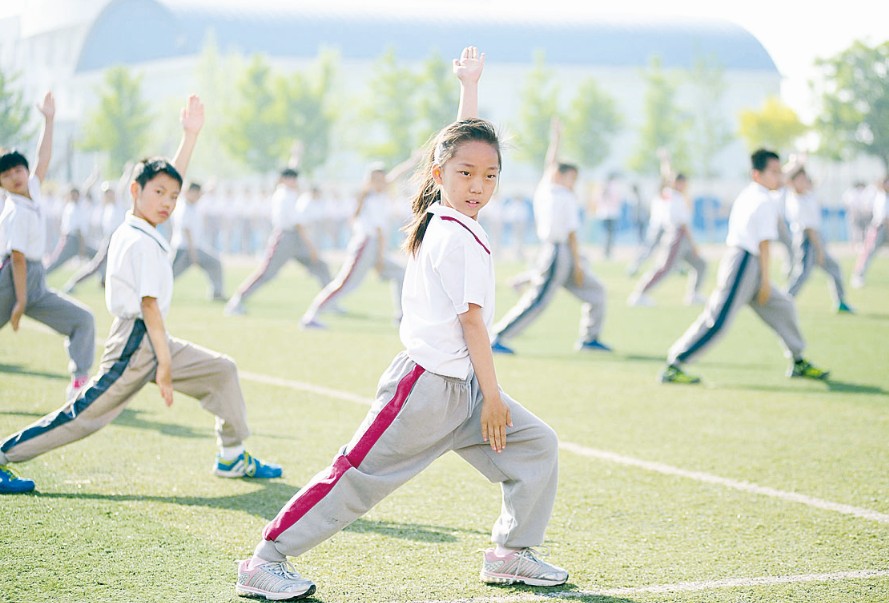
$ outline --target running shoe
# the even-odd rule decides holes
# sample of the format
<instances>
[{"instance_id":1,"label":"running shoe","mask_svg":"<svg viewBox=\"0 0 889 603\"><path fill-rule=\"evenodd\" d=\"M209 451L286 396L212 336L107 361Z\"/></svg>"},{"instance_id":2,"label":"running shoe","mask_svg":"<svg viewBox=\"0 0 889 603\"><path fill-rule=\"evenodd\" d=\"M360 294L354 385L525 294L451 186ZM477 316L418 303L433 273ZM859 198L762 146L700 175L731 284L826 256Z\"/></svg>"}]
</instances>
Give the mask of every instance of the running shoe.
<instances>
[{"instance_id":1,"label":"running shoe","mask_svg":"<svg viewBox=\"0 0 889 603\"><path fill-rule=\"evenodd\" d=\"M531 548L525 548L508 554L502 557L497 555L495 549L491 548L484 551L483 564L480 577L483 582L491 584L510 584L521 583L533 586L557 586L565 583L569 577L566 570L540 560L541 553Z\"/></svg>"},{"instance_id":2,"label":"running shoe","mask_svg":"<svg viewBox=\"0 0 889 603\"><path fill-rule=\"evenodd\" d=\"M292 564L286 561L261 564L249 569L249 560L241 560L238 565L238 577L235 589L237 595L246 597L259 598L275 601L296 600L311 596L316 590L315 584L311 581L303 578L298 574Z\"/></svg>"},{"instance_id":3,"label":"running shoe","mask_svg":"<svg viewBox=\"0 0 889 603\"><path fill-rule=\"evenodd\" d=\"M493 353L500 354L506 354L511 355L515 354L513 349L501 343L495 339L491 344L491 348Z\"/></svg>"},{"instance_id":4,"label":"running shoe","mask_svg":"<svg viewBox=\"0 0 889 603\"><path fill-rule=\"evenodd\" d=\"M610 352L613 350L609 346L601 342L597 339L581 342L576 345L576 349L579 351L595 351Z\"/></svg>"},{"instance_id":5,"label":"running shoe","mask_svg":"<svg viewBox=\"0 0 889 603\"><path fill-rule=\"evenodd\" d=\"M671 364L664 369L660 375L660 383L666 383L689 384L696 384L701 382L700 377L689 375L683 371L678 365Z\"/></svg>"},{"instance_id":6,"label":"running shoe","mask_svg":"<svg viewBox=\"0 0 889 603\"><path fill-rule=\"evenodd\" d=\"M13 494L30 492L35 489L35 484L32 480L19 477L16 472L11 469L8 465L0 465L0 494Z\"/></svg>"},{"instance_id":7,"label":"running shoe","mask_svg":"<svg viewBox=\"0 0 889 603\"><path fill-rule=\"evenodd\" d=\"M837 307L837 314L853 314L855 313L853 308L843 301L840 301Z\"/></svg>"},{"instance_id":8,"label":"running shoe","mask_svg":"<svg viewBox=\"0 0 889 603\"><path fill-rule=\"evenodd\" d=\"M254 457L250 453L245 451L233 460L229 461L224 460L217 454L216 459L216 463L213 471L215 475L228 478L238 478L269 479L282 477L283 472L281 466L269 463L265 463Z\"/></svg>"},{"instance_id":9,"label":"running shoe","mask_svg":"<svg viewBox=\"0 0 889 603\"><path fill-rule=\"evenodd\" d=\"M829 371L818 368L813 365L804 359L795 360L792 367L788 373L788 376L794 378L798 377L803 378L807 378L817 380L826 380L829 375Z\"/></svg>"}]
</instances>

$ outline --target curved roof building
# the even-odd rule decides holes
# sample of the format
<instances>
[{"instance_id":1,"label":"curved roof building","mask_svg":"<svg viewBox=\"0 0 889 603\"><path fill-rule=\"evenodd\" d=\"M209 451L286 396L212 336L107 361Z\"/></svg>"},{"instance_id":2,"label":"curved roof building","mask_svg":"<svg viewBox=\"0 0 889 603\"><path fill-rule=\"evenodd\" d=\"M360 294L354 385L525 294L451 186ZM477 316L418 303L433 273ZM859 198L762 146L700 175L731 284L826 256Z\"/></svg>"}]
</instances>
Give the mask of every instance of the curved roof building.
<instances>
[{"instance_id":1,"label":"curved roof building","mask_svg":"<svg viewBox=\"0 0 889 603\"><path fill-rule=\"evenodd\" d=\"M121 63L132 65L199 54L207 31L214 31L223 49L293 59L314 57L322 47L336 48L344 59L374 59L390 48L401 58L425 57L435 50L445 56L470 43L480 46L500 63L530 63L536 51L543 49L550 64L619 67L638 67L646 64L654 54L659 56L665 68L688 68L700 55L715 58L725 69L778 73L774 63L762 44L746 30L729 22L673 20L646 21L614 19L566 21L545 20L531 21L492 12L482 16L474 10L470 18L455 10L445 18L404 14L376 14L368 8L352 12L326 10L299 4L239 3L202 0L113 0L102 9L89 28L76 63L76 72L99 70Z\"/></svg>"}]
</instances>

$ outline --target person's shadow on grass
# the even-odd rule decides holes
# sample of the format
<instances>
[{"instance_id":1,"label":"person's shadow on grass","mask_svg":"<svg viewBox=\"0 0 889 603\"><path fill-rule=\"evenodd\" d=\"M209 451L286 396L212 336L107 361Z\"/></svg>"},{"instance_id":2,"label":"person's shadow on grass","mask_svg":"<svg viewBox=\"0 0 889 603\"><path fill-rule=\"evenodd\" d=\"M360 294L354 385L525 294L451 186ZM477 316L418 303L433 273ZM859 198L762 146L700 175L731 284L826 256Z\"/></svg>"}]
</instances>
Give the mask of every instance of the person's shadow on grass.
<instances>
[{"instance_id":1,"label":"person's shadow on grass","mask_svg":"<svg viewBox=\"0 0 889 603\"><path fill-rule=\"evenodd\" d=\"M299 487L277 480L257 480L251 483L258 485L260 489L220 496L154 495L103 493L85 492L81 490L66 492L46 492L36 491L28 496L44 499L68 499L119 502L135 502L166 503L175 505L204 507L214 509L241 511L268 521L274 518L283 505L292 497ZM348 531L363 533L376 533L390 537L421 542L433 542L440 543L457 541L456 533L464 533L484 535L486 531L427 524L397 522L360 518L344 529Z\"/></svg>"}]
</instances>

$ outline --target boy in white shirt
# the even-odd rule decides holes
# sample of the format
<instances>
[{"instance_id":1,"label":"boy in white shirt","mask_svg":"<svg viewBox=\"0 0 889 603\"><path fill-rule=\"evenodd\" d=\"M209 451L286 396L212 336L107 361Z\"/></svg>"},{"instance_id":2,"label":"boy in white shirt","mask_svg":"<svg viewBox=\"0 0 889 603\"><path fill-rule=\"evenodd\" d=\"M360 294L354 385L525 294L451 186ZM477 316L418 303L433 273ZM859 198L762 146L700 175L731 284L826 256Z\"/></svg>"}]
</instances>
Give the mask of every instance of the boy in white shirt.
<instances>
[{"instance_id":1,"label":"boy in white shirt","mask_svg":"<svg viewBox=\"0 0 889 603\"><path fill-rule=\"evenodd\" d=\"M45 120L44 130L39 143L37 163L32 174L25 156L15 151L0 155L0 185L7 195L0 216L0 329L9 321L14 331L18 330L21 317L26 315L50 327L67 337L66 348L70 359L69 368L73 378L68 387L68 395L73 395L85 385L94 360L95 344L95 328L93 315L86 306L47 287L45 277L46 272L42 261L46 246L46 204L42 198L40 187L47 174L51 158L55 105L53 95L48 92L40 108Z\"/></svg>"},{"instance_id":2,"label":"boy in white shirt","mask_svg":"<svg viewBox=\"0 0 889 603\"><path fill-rule=\"evenodd\" d=\"M273 231L268 242L265 259L258 269L244 281L225 307L225 314L230 315L238 315L247 313L243 303L261 287L276 276L279 271L290 259L294 259L304 265L324 288L331 280L328 266L320 258L318 252L309 235L309 215L310 207L305 199L299 204L298 170L288 167L281 171L278 185L272 197L272 219Z\"/></svg>"},{"instance_id":3,"label":"boy in white shirt","mask_svg":"<svg viewBox=\"0 0 889 603\"><path fill-rule=\"evenodd\" d=\"M821 207L811 189L811 181L803 165L796 165L789 170L788 175L790 183L785 195L785 206L794 242L794 262L789 281L788 293L795 298L808 279L814 266L819 266L829 275L835 306L838 313L851 313L852 309L846 302L841 270L839 265L826 249L826 242L822 236L821 219Z\"/></svg>"},{"instance_id":4,"label":"boy in white shirt","mask_svg":"<svg viewBox=\"0 0 889 603\"><path fill-rule=\"evenodd\" d=\"M221 263L217 255L205 242L203 232L203 217L198 205L202 195L202 189L200 184L193 182L186 188L185 203L179 203L172 216L173 230L171 246L175 251L172 267L174 280L193 264L199 265L207 275L211 285L211 300L216 301L225 301L223 290L223 272Z\"/></svg>"},{"instance_id":5,"label":"boy in white shirt","mask_svg":"<svg viewBox=\"0 0 889 603\"><path fill-rule=\"evenodd\" d=\"M99 373L79 395L61 408L0 443L0 476L6 473L5 463L24 461L92 434L118 416L132 397L150 381L156 382L167 406L172 405L174 389L199 399L202 407L216 415L216 429L219 448L214 473L222 477L275 478L282 475L280 466L263 463L244 450L243 441L248 435L245 404L241 391L236 366L230 358L168 335L164 321L172 298L173 280L168 243L156 227L168 219L175 206L185 172L203 121L203 104L193 95L182 114L183 140L172 163L162 158L148 159L136 165L130 190L133 198L133 209L113 235L109 250L106 290L106 305L115 318L105 346ZM0 479L0 492L24 492L34 489L34 481L11 476Z\"/></svg>"},{"instance_id":6,"label":"boy in white shirt","mask_svg":"<svg viewBox=\"0 0 889 603\"><path fill-rule=\"evenodd\" d=\"M557 291L563 287L582 301L579 339L574 347L579 350L611 352L611 348L599 340L604 320L606 301L604 285L589 271L580 253L577 232L580 226L579 206L573 189L579 173L575 165L559 162L560 127L557 120L553 120L545 174L534 196L534 213L538 237L541 242L538 264L534 273L528 279L532 285L519 300L494 327L492 334L492 349L495 353L514 354L513 350L507 344L508 340L517 335L532 323L554 298Z\"/></svg>"},{"instance_id":7,"label":"boy in white shirt","mask_svg":"<svg viewBox=\"0 0 889 603\"><path fill-rule=\"evenodd\" d=\"M889 176L882 181L882 182L873 200L872 218L852 277L851 283L853 287L860 288L864 286L865 280L865 274L871 262L878 251L887 241L887 231L889 231L889 193Z\"/></svg>"},{"instance_id":8,"label":"boy in white shirt","mask_svg":"<svg viewBox=\"0 0 889 603\"><path fill-rule=\"evenodd\" d=\"M68 192L68 198L63 209L60 229L61 237L52 254L48 256L44 263L47 275L53 272L63 265L70 259L79 255L89 257L95 256L96 252L88 242L87 236L89 227L91 208L81 196L79 189L71 187Z\"/></svg>"},{"instance_id":9,"label":"boy in white shirt","mask_svg":"<svg viewBox=\"0 0 889 603\"><path fill-rule=\"evenodd\" d=\"M648 294L683 261L690 266L687 295L685 300L688 305L703 303L704 299L700 295L699 291L706 271L706 263L698 252L690 229L691 215L685 196L687 180L683 174L677 174L671 185L664 188L660 197L652 201L652 219L657 221L663 227L667 243L658 264L641 279L627 302L632 306L651 306L655 304Z\"/></svg>"},{"instance_id":10,"label":"boy in white shirt","mask_svg":"<svg viewBox=\"0 0 889 603\"><path fill-rule=\"evenodd\" d=\"M709 345L721 337L742 306L749 305L757 314L780 337L787 355L794 361L787 376L826 380L829 373L814 366L803 358L802 353L805 346L799 327L793 298L771 284L769 277L770 242L778 238L779 211L771 193L781 187L783 178L779 155L761 148L752 154L752 181L740 194L732 206L726 242L728 249L720 264L717 287L711 296L704 311L668 351L667 364L660 377L662 383L700 383L700 378L685 374L680 365L693 360Z\"/></svg>"}]
</instances>

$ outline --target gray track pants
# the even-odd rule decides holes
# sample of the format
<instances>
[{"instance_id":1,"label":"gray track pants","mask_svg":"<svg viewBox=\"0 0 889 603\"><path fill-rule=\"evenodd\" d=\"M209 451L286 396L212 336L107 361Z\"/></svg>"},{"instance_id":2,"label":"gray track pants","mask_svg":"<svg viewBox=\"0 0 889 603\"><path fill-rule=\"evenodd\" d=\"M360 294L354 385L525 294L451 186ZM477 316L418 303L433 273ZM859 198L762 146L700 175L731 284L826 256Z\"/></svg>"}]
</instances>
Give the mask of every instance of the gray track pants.
<instances>
[{"instance_id":1,"label":"gray track pants","mask_svg":"<svg viewBox=\"0 0 889 603\"><path fill-rule=\"evenodd\" d=\"M154 380L157 366L155 355L142 319L116 319L112 325L98 373L76 399L8 438L0 446L0 450L10 462L24 461L90 435L113 421L123 410L131 398L149 382ZM239 445L248 435L245 403L241 392L236 366L230 358L179 339L168 337L172 359L172 377L174 390L198 399L202 407L216 416L217 441L220 446L233 447Z\"/></svg>"},{"instance_id":2,"label":"gray track pants","mask_svg":"<svg viewBox=\"0 0 889 603\"><path fill-rule=\"evenodd\" d=\"M294 230L283 231L275 230L270 237L264 261L253 275L246 280L239 289L236 296L240 301L244 301L263 285L274 277L277 273L289 260L294 259L305 266L318 281L321 287L327 286L331 279L329 269L325 262L318 258L313 262L307 248L299 234Z\"/></svg>"},{"instance_id":3,"label":"gray track pants","mask_svg":"<svg viewBox=\"0 0 889 603\"><path fill-rule=\"evenodd\" d=\"M680 262L684 262L692 268L688 278L687 296L690 297L698 293L706 272L706 263L701 256L694 253L692 245L687 236L681 233L675 233L668 242L666 247L660 257L656 266L641 279L636 289L640 294L647 294L653 289L667 276L676 269Z\"/></svg>"},{"instance_id":4,"label":"gray track pants","mask_svg":"<svg viewBox=\"0 0 889 603\"><path fill-rule=\"evenodd\" d=\"M87 376L94 362L95 348L95 326L94 317L88 307L65 295L48 288L45 281L45 270L41 261L28 261L27 262L27 289L28 301L25 311L26 315L50 327L59 333L66 336L65 346L70 359L69 370L74 376ZM0 329L9 321L16 299L13 281L11 258L7 257L0 260L0 321Z\"/></svg>"},{"instance_id":5,"label":"gray track pants","mask_svg":"<svg viewBox=\"0 0 889 603\"><path fill-rule=\"evenodd\" d=\"M59 242L53 252L47 259L44 264L46 268L46 274L49 274L62 266L70 259L81 254L81 235L65 235ZM97 251L84 241L82 249L83 253L88 257L93 257Z\"/></svg>"},{"instance_id":6,"label":"gray track pants","mask_svg":"<svg viewBox=\"0 0 889 603\"><path fill-rule=\"evenodd\" d=\"M788 291L791 296L796 297L803 286L810 276L812 269L817 265L817 259L815 251L808 237L804 234L797 236L795 241L794 266L790 276ZM845 301L845 294L840 266L836 261L827 251L825 244L822 240L823 256L823 264L819 266L830 276L831 290L835 304Z\"/></svg>"},{"instance_id":7,"label":"gray track pants","mask_svg":"<svg viewBox=\"0 0 889 603\"><path fill-rule=\"evenodd\" d=\"M542 244L538 259L538 264L534 276L531 280L531 286L520 299L494 327L495 337L503 342L517 335L530 325L549 304L562 286L582 301L580 327L580 338L583 342L598 339L604 318L606 301L604 285L584 266L583 270L584 276L582 285L576 286L573 277L574 264L568 245L564 243L552 244Z\"/></svg>"},{"instance_id":8,"label":"gray track pants","mask_svg":"<svg viewBox=\"0 0 889 603\"><path fill-rule=\"evenodd\" d=\"M748 304L757 314L780 338L788 355L795 359L801 358L805 345L799 328L795 306L792 297L772 285L770 298L765 305L758 304L756 300L760 285L761 271L758 257L740 248L731 247L721 261L718 274L717 287L711 295L703 312L671 348L668 353L668 364L691 362L710 345L722 337L741 307Z\"/></svg>"},{"instance_id":9,"label":"gray track pants","mask_svg":"<svg viewBox=\"0 0 889 603\"><path fill-rule=\"evenodd\" d=\"M223 272L221 263L219 258L201 249L197 249L197 263L207 275L211 285L211 294L213 298L223 298ZM172 265L173 274L174 278L178 276L193 264L187 249L179 248L176 252Z\"/></svg>"},{"instance_id":10,"label":"gray track pants","mask_svg":"<svg viewBox=\"0 0 889 603\"><path fill-rule=\"evenodd\" d=\"M82 266L69 280L64 286L64 290L69 293L73 291L76 286L94 274L99 273L100 283L104 288L105 282L105 277L107 266L107 255L110 244L110 237L106 237L101 243L97 251L86 265Z\"/></svg>"},{"instance_id":11,"label":"gray track pants","mask_svg":"<svg viewBox=\"0 0 889 603\"><path fill-rule=\"evenodd\" d=\"M870 226L865 236L864 244L857 260L854 273L858 278L863 278L873 259L882 246L887 242L887 229L884 223L879 226Z\"/></svg>"},{"instance_id":12,"label":"gray track pants","mask_svg":"<svg viewBox=\"0 0 889 603\"><path fill-rule=\"evenodd\" d=\"M425 371L403 352L398 354L380 380L375 402L359 429L329 467L319 473L291 499L265 529L255 554L266 560L277 561L304 553L344 528L369 510L386 496L448 451L454 450L492 482L500 483L502 488L502 508L492 532L492 541L515 549L542 544L555 498L558 474L558 443L556 433L538 418L501 392L504 401L509 405L514 426L507 429L507 444L501 453L496 453L482 440L480 419L482 396L474 375L467 380L445 377Z\"/></svg>"},{"instance_id":13,"label":"gray track pants","mask_svg":"<svg viewBox=\"0 0 889 603\"><path fill-rule=\"evenodd\" d=\"M337 303L342 297L358 287L370 271L375 268L378 255L378 248L381 243L376 236L353 236L349 243L346 260L336 276L316 296L304 316L304 320L312 320L329 305ZM401 298L405 268L384 255L381 278L391 282L395 317L399 321L402 315Z\"/></svg>"}]
</instances>

